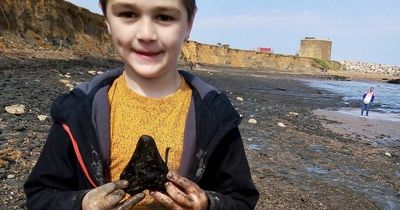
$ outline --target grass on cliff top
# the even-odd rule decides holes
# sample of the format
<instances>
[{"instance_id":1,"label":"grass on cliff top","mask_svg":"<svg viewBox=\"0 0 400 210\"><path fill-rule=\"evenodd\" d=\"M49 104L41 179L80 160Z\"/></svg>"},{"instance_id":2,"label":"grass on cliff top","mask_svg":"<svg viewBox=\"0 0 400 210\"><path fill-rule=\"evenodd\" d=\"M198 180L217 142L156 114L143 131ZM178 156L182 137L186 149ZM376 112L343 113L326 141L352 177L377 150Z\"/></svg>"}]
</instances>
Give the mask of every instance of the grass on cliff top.
<instances>
[{"instance_id":1,"label":"grass on cliff top","mask_svg":"<svg viewBox=\"0 0 400 210\"><path fill-rule=\"evenodd\" d=\"M319 68L323 70L336 70L341 69L341 64L335 61L330 61L322 59L317 58L313 58L314 60L314 65Z\"/></svg>"}]
</instances>

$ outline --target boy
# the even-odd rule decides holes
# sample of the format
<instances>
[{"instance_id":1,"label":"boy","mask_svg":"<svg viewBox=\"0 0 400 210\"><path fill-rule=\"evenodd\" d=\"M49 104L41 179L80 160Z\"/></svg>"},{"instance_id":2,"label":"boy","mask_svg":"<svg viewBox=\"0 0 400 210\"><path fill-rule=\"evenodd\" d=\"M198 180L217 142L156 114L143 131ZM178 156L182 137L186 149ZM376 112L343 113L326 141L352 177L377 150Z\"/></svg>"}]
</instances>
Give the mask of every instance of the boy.
<instances>
[{"instance_id":1,"label":"boy","mask_svg":"<svg viewBox=\"0 0 400 210\"><path fill-rule=\"evenodd\" d=\"M94 78L91 82L82 85L55 100L51 111L54 122L41 155L24 186L27 197L27 207L34 209L122 209L140 208L144 209L164 207L170 209L253 209L258 199L258 192L253 184L238 127L240 119L227 97L188 72L177 71L177 61L182 44L189 37L196 9L195 0L100 0L109 32L112 36L115 48L124 63L123 69L116 69ZM124 191L128 184L126 180L119 180L119 176L130 158L140 136L146 134L155 138L159 152L171 147L168 166L171 172L167 175L166 192L150 192L147 196L143 193L127 196Z\"/></svg>"}]
</instances>

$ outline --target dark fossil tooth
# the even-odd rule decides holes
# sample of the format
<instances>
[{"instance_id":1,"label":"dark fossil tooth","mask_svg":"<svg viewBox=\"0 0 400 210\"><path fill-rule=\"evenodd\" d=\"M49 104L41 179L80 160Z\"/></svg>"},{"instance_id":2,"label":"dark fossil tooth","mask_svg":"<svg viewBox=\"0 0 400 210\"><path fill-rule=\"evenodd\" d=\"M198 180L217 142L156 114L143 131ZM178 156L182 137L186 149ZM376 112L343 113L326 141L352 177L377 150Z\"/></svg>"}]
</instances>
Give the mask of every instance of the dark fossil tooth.
<instances>
[{"instance_id":1,"label":"dark fossil tooth","mask_svg":"<svg viewBox=\"0 0 400 210\"><path fill-rule=\"evenodd\" d=\"M166 176L168 172L168 168L166 163L162 159L158 150L156 144L154 140L151 136L143 135L139 139L135 150L129 162L125 167L123 171L120 176L120 179L129 181L129 186L126 190L127 193L133 195L148 189L148 190L165 192L165 184L167 180Z\"/></svg>"}]
</instances>

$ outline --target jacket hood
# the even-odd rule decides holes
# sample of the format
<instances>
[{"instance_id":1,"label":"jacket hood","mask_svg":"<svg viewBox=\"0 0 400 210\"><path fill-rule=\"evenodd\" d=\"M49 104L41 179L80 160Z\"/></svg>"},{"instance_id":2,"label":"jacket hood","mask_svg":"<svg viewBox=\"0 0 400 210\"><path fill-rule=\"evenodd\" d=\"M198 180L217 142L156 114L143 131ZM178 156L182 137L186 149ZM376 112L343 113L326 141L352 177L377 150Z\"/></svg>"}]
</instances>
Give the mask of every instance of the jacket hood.
<instances>
[{"instance_id":1,"label":"jacket hood","mask_svg":"<svg viewBox=\"0 0 400 210\"><path fill-rule=\"evenodd\" d=\"M123 70L122 68L118 68L113 70L108 71L103 74L95 76L92 80L88 82L84 82L80 84L68 93L61 95L55 99L52 105L50 112L51 116L55 122L63 122L67 121L69 117L78 107L83 105L82 101L92 101L98 89L104 86L111 85L115 78L122 74ZM90 113L88 113L90 117Z\"/></svg>"}]
</instances>

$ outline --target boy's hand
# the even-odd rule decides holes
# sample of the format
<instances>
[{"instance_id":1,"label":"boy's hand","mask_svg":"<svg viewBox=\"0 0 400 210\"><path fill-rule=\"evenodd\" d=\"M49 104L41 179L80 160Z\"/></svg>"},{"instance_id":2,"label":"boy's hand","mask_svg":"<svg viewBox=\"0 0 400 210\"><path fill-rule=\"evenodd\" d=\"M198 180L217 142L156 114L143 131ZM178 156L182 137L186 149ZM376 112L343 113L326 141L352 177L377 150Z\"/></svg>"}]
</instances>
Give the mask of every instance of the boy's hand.
<instances>
[{"instance_id":1,"label":"boy's hand","mask_svg":"<svg viewBox=\"0 0 400 210\"><path fill-rule=\"evenodd\" d=\"M120 203L120 202L126 195L123 189L127 187L129 183L124 180L121 180L109 183L108 183L91 190L84 197L82 203L82 210L108 210L112 209L121 210L129 209L136 204L142 200L146 196L142 193L139 193L131 197L125 201Z\"/></svg>"},{"instance_id":2,"label":"boy's hand","mask_svg":"<svg viewBox=\"0 0 400 210\"><path fill-rule=\"evenodd\" d=\"M203 190L196 184L185 178L178 175L178 174L169 172L167 178L171 181L166 183L166 187L167 195L160 192L151 192L150 194L159 202L164 206L170 209L179 210L183 209L187 209L202 210L207 209L208 204L208 200L207 196Z\"/></svg>"}]
</instances>

